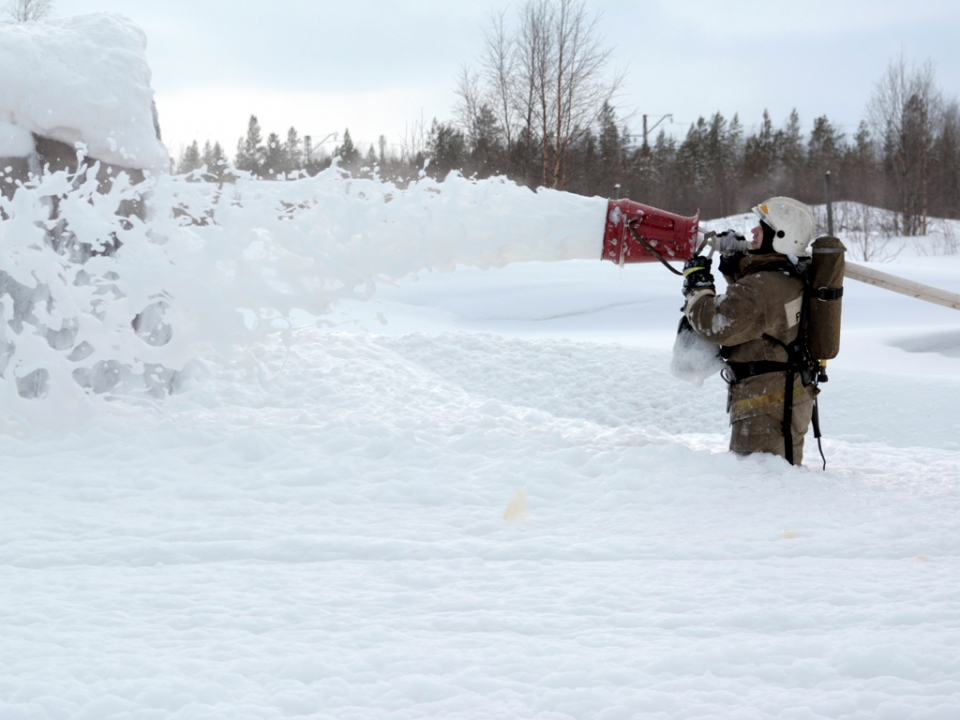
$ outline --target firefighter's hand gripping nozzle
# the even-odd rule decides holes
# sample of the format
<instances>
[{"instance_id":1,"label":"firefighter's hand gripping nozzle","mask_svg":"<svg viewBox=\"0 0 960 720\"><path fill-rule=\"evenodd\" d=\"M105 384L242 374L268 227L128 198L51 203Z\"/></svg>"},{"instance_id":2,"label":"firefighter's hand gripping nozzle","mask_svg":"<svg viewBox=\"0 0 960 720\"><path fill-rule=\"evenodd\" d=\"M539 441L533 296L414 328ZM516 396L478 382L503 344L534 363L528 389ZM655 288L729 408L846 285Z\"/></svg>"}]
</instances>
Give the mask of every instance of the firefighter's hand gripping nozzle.
<instances>
[{"instance_id":1,"label":"firefighter's hand gripping nozzle","mask_svg":"<svg viewBox=\"0 0 960 720\"><path fill-rule=\"evenodd\" d=\"M704 290L715 290L715 281L711 271L712 259L704 256L696 256L685 263L683 270L684 281L682 291L685 297L689 297L694 294L698 294Z\"/></svg>"},{"instance_id":2,"label":"firefighter's hand gripping nozzle","mask_svg":"<svg viewBox=\"0 0 960 720\"><path fill-rule=\"evenodd\" d=\"M728 229L718 234L714 233L710 238L711 233L707 234L706 242L710 245L711 251L715 251L724 257L729 257L740 254L746 253L749 247L749 243L743 235L738 233L732 229Z\"/></svg>"}]
</instances>

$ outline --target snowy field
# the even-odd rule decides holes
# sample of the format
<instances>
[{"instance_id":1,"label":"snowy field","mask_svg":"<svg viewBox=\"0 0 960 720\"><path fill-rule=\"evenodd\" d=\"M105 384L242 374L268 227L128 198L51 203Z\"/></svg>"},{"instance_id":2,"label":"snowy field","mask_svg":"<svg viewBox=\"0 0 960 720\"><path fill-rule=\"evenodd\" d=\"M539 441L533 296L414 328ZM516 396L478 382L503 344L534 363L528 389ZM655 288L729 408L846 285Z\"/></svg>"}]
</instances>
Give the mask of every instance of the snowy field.
<instances>
[{"instance_id":1,"label":"snowy field","mask_svg":"<svg viewBox=\"0 0 960 720\"><path fill-rule=\"evenodd\" d=\"M133 232L171 232L165 251L178 258L179 294L194 300L190 285L216 285L216 302L244 310L246 333L205 322L225 316L212 310L189 331L217 339L198 354L204 370L189 390L153 403L87 396L82 414L57 395L20 400L0 432L0 718L9 719L535 718L539 720L721 718L953 720L960 716L960 313L848 281L843 342L820 399L826 470L810 437L802 469L772 457L734 458L726 452L725 384L715 375L699 387L671 377L668 366L681 300L679 280L659 265L618 266L549 250L565 208L588 237L591 201L453 181L378 204L409 220L385 240L362 223L396 223L366 214L347 230L340 214L311 241L343 245L326 257L364 291L311 290L300 282L317 267L307 231L366 194L328 179L283 191L315 196L301 223L273 224L250 198L278 185L251 183L220 226L178 228L165 216ZM881 269L960 292L960 257L925 257L904 240L905 252ZM249 308L290 296L296 326L279 335L252 322ZM156 195L200 204L206 188L169 180ZM350 247L364 257L376 282L343 268ZM246 272L259 268L277 289L267 297ZM400 253L395 241L406 232L413 244ZM51 427L50 415L72 418L61 428ZM544 262L522 255L533 246Z\"/></svg>"},{"instance_id":2,"label":"snowy field","mask_svg":"<svg viewBox=\"0 0 960 720\"><path fill-rule=\"evenodd\" d=\"M245 179L224 188L163 176L137 189L118 179L105 194L91 176L54 173L0 200L0 720L415 720L426 718L563 720L702 719L957 720L960 712L960 313L851 282L845 295L843 345L820 399L826 470L810 437L803 468L772 457L734 458L726 452L725 386L716 375L697 387L669 373L681 282L658 264L622 267L599 261L606 201L454 177L401 189L330 170L316 178L273 184ZM125 19L101 14L32 25L0 24L0 156L37 163L35 135L56 139L126 167L148 169L166 163L166 150L155 138L143 33ZM907 241L885 271L960 292L960 255L936 253L958 235ZM145 190L151 211L145 222L114 213ZM711 227L747 230L750 220L739 216ZM4 164L0 183L15 184Z\"/></svg>"}]
</instances>

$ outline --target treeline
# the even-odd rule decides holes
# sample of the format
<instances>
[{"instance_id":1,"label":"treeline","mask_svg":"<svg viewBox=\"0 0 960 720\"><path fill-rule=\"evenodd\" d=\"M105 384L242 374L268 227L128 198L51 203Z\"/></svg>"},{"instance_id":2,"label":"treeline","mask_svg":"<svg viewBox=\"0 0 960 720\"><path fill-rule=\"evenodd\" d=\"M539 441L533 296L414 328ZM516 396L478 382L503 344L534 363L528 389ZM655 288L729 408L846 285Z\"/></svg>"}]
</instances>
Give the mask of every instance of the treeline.
<instances>
[{"instance_id":1,"label":"treeline","mask_svg":"<svg viewBox=\"0 0 960 720\"><path fill-rule=\"evenodd\" d=\"M814 119L810 133L801 133L801 118L795 110L779 128L765 111L756 132L746 133L739 117L726 118L720 113L698 119L679 142L661 131L651 143L636 142L629 126L619 123L614 109L608 104L603 107L598 123L582 132L567 148L565 190L586 195L630 197L645 203L688 215L699 210L704 218L720 217L744 211L760 199L781 193L812 203L824 202L824 173L831 172L833 198L900 210L904 196L899 182L910 182L909 174L902 178L904 162L894 142L875 137L865 120L851 137L843 133L825 115ZM419 177L421 172L439 179L453 171L476 177L505 176L522 185L540 186L540 146L531 138L508 145L493 122L485 134L469 133L454 124L434 120L420 145L404 152L388 151L385 141L364 151L354 145L348 128L332 153L320 152L291 127L283 139L273 132L265 140L255 115L231 160L218 143L190 144L180 158L175 172L188 173L206 167L205 178L216 181L229 180L232 167L270 180L302 173L315 174L331 165L333 157L339 157L339 166L356 174L377 172L380 177L403 184ZM927 183L926 214L941 217L960 218L960 114L955 103L944 114L940 129L931 135L925 155ZM923 215L922 205L909 215Z\"/></svg>"},{"instance_id":2,"label":"treeline","mask_svg":"<svg viewBox=\"0 0 960 720\"><path fill-rule=\"evenodd\" d=\"M362 165L370 168L382 166L393 175L404 165L412 165L392 156L388 158L385 151L386 143L381 135L381 154L376 154L372 147L364 157L353 143L349 130L345 130L342 144L336 146L331 154L313 144L311 136L300 136L295 127L290 127L283 139L274 131L265 138L256 115L249 117L247 134L238 141L235 154L232 159L226 155L220 143L207 141L202 149L196 139L184 149L172 168L176 174L193 174L194 179L210 181L232 181L238 170L262 179L284 179L304 174L313 175L331 166L334 157L339 158L340 165L349 171L359 171ZM421 153L418 157L422 162L424 157Z\"/></svg>"}]
</instances>

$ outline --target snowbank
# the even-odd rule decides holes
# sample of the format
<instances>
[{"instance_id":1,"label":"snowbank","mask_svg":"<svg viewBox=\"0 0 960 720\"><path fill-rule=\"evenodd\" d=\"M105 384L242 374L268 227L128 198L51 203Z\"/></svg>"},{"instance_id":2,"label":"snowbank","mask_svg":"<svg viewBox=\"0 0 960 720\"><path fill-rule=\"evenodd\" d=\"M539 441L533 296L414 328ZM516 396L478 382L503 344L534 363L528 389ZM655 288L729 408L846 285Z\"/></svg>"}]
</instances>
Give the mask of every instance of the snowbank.
<instances>
[{"instance_id":1,"label":"snowbank","mask_svg":"<svg viewBox=\"0 0 960 720\"><path fill-rule=\"evenodd\" d=\"M32 133L28 130L5 120L0 117L0 158L26 158L33 152L35 147Z\"/></svg>"},{"instance_id":2,"label":"snowbank","mask_svg":"<svg viewBox=\"0 0 960 720\"><path fill-rule=\"evenodd\" d=\"M794 468L774 457L735 458L726 453L725 385L716 377L696 389L668 375L669 345L679 312L679 282L657 265L619 267L594 260L520 264L484 271L462 267L383 287L374 300L351 303L338 330L303 329L286 345L273 339L211 363L211 378L192 394L173 398L163 415L114 408L67 435L0 433L3 463L0 487L0 717L37 720L106 718L386 720L540 718L544 720L719 718L834 720L889 718L953 719L960 711L958 514L960 510L960 373L935 382L925 379L930 357L903 352L874 360L874 372L853 371L842 354L821 399L829 467ZM872 317L851 287L851 329L862 329ZM519 488L527 500L524 513L504 515ZM937 323L938 309L919 307L913 322ZM906 378L885 373L899 363L914 373ZM368 311L368 333L349 323ZM871 328L877 344L892 330ZM600 326L610 338L585 334Z\"/></svg>"},{"instance_id":3,"label":"snowbank","mask_svg":"<svg viewBox=\"0 0 960 720\"><path fill-rule=\"evenodd\" d=\"M959 710L956 516L960 509L960 351L955 312L858 284L844 293L845 340L820 399L828 467L795 468L772 456L737 459L726 452L725 385L716 377L695 388L667 372L682 301L679 280L657 264L619 267L599 260L607 201L457 177L400 188L334 170L287 184L244 179L223 187L166 176L99 192L93 176L74 189L66 173L54 173L0 201L2 380L0 513L0 716L44 720L109 716L193 718L584 718L767 717L858 720L869 717L953 718ZM901 267L914 278L956 281L959 258L915 257ZM151 192L149 220L117 217L117 205ZM41 369L47 371L47 394L25 399L20 386ZM73 235L52 243L52 198ZM73 253L117 241L113 255ZM147 408L131 401L164 388ZM155 324L133 325L150 307Z\"/></svg>"},{"instance_id":4,"label":"snowbank","mask_svg":"<svg viewBox=\"0 0 960 720\"><path fill-rule=\"evenodd\" d=\"M694 389L667 374L681 302L678 280L658 265L620 267L599 261L607 201L454 176L401 189L380 181L351 179L334 168L318 177L280 184L242 179L224 188L167 176L101 186L94 174L51 173L0 198L0 515L0 717L37 720L73 718L498 718L955 718L960 712L957 514L960 510L960 343L955 312L856 284L844 294L844 345L820 401L829 469L792 467L775 457L736 458L726 453L725 387L717 377ZM144 128L100 123L114 110L149 100L140 34L122 19L90 16L39 29L0 26L0 101L10 105L11 57L45 63L66 94L46 106L74 119L42 123L44 86L18 85L17 106L0 108L0 150L23 159L41 130L145 166L164 156ZM68 46L119 76L124 55L141 79L127 87L91 87ZM914 258L897 270L944 287L957 282L958 258ZM150 193L150 214L117 213Z\"/></svg>"},{"instance_id":5,"label":"snowbank","mask_svg":"<svg viewBox=\"0 0 960 720\"><path fill-rule=\"evenodd\" d=\"M158 138L150 82L151 74L145 57L146 37L139 28L123 16L103 12L35 23L0 23L0 157L25 157L31 150L26 146L24 131L62 142L72 147L81 142L90 157L126 168L164 172L170 163L167 150ZM11 124L21 129L11 132Z\"/></svg>"}]
</instances>

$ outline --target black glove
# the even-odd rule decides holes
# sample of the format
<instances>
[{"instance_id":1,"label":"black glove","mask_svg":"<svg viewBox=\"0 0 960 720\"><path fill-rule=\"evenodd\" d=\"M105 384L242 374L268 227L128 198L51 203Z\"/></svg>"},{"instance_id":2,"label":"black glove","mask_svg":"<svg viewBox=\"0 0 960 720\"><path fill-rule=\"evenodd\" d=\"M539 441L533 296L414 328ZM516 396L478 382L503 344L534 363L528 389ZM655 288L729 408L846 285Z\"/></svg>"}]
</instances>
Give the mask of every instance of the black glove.
<instances>
[{"instance_id":1,"label":"black glove","mask_svg":"<svg viewBox=\"0 0 960 720\"><path fill-rule=\"evenodd\" d=\"M722 254L718 264L718 271L726 278L728 283L734 281L739 277L741 261L746 257L745 253Z\"/></svg>"},{"instance_id":2,"label":"black glove","mask_svg":"<svg viewBox=\"0 0 960 720\"><path fill-rule=\"evenodd\" d=\"M696 256L685 263L683 270L684 279L683 288L683 294L686 296L695 291L702 289L715 289L714 278L710 271L712 262L712 259L704 256Z\"/></svg>"}]
</instances>

